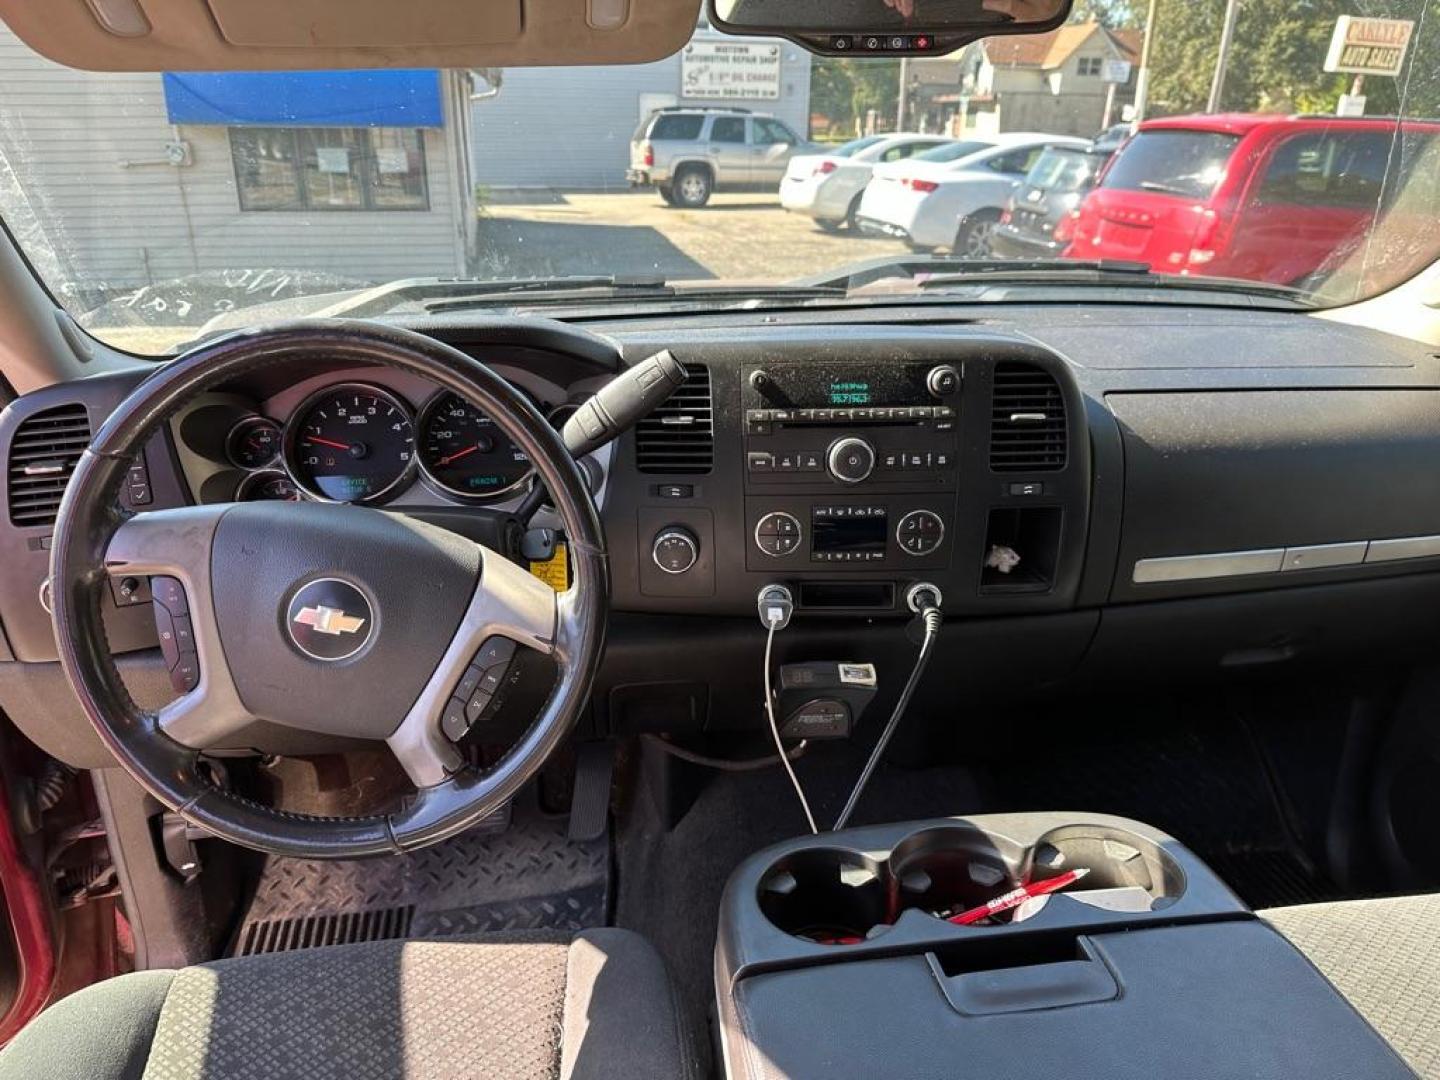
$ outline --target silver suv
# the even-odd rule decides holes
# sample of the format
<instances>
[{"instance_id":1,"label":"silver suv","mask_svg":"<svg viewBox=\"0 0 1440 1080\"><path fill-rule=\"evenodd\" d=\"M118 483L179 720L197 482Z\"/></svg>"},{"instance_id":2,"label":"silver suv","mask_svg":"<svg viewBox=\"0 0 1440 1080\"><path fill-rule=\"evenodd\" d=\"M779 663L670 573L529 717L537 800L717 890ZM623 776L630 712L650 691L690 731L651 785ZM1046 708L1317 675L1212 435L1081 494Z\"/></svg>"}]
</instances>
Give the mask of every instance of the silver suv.
<instances>
[{"instance_id":1,"label":"silver suv","mask_svg":"<svg viewBox=\"0 0 1440 1080\"><path fill-rule=\"evenodd\" d=\"M696 208L706 204L714 190L778 190L790 158L807 146L788 126L776 118L737 108L708 108L679 106L660 109L646 117L635 131L630 146L630 166L626 175L631 186L654 186L669 204Z\"/></svg>"}]
</instances>

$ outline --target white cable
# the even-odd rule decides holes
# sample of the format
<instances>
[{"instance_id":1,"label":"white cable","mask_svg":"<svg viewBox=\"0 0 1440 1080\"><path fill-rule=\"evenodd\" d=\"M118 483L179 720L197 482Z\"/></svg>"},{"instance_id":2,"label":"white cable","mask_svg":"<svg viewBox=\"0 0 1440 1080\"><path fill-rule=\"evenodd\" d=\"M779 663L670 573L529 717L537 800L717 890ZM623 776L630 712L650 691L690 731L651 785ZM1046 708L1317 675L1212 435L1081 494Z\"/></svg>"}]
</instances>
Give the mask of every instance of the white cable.
<instances>
[{"instance_id":1,"label":"white cable","mask_svg":"<svg viewBox=\"0 0 1440 1080\"><path fill-rule=\"evenodd\" d=\"M792 764L783 746L774 711L771 684L771 657L773 640L779 623L779 619L770 619L768 623L767 637L764 658L764 689L766 710L772 735L783 766L788 775L800 802L812 834L818 835L819 831L807 800Z\"/></svg>"}]
</instances>

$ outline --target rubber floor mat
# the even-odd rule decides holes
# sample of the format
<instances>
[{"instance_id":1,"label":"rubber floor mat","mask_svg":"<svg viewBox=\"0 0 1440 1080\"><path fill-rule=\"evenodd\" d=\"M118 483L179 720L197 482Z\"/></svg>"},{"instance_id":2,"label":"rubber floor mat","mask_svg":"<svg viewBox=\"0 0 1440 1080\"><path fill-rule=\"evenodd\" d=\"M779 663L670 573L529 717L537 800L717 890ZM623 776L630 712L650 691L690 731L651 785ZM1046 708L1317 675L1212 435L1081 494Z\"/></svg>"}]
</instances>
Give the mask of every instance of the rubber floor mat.
<instances>
[{"instance_id":1,"label":"rubber floor mat","mask_svg":"<svg viewBox=\"0 0 1440 1080\"><path fill-rule=\"evenodd\" d=\"M1303 853L1283 818L1274 789L1256 747L1234 715L1214 701L1200 699L1186 703L1169 702L1125 715L1112 713L1090 724L1077 716L1080 737L1059 740L1001 765L992 774L987 810L1071 809L1111 813L1142 820L1171 834L1198 854L1252 908L1343 898L1341 892Z\"/></svg>"},{"instance_id":2,"label":"rubber floor mat","mask_svg":"<svg viewBox=\"0 0 1440 1080\"><path fill-rule=\"evenodd\" d=\"M611 857L609 833L585 842L567 838L567 819L516 806L510 825L503 831L474 830L410 854L352 861L318 861L270 858L262 872L255 895L232 941L231 956L400 936L419 937L516 929L581 929L609 923Z\"/></svg>"}]
</instances>

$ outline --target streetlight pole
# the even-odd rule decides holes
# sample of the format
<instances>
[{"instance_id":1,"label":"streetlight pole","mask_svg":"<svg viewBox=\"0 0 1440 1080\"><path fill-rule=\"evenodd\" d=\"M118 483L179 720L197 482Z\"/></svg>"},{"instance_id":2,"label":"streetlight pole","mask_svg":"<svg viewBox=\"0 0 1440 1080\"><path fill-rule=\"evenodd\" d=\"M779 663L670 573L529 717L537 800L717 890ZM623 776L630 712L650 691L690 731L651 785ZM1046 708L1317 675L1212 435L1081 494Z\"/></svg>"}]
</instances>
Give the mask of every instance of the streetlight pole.
<instances>
[{"instance_id":1,"label":"streetlight pole","mask_svg":"<svg viewBox=\"0 0 1440 1080\"><path fill-rule=\"evenodd\" d=\"M1238 14L1239 0L1227 0L1226 9L1213 80L1206 109L1207 113L1217 113L1220 109L1229 56L1233 43L1234 32Z\"/></svg>"},{"instance_id":2,"label":"streetlight pole","mask_svg":"<svg viewBox=\"0 0 1440 1080\"><path fill-rule=\"evenodd\" d=\"M1133 110L1133 119L1137 123L1144 119L1148 102L1148 97L1153 36L1157 18L1158 0L1149 0L1148 11L1144 30L1140 68L1136 78L1136 89Z\"/></svg>"},{"instance_id":3,"label":"streetlight pole","mask_svg":"<svg viewBox=\"0 0 1440 1080\"><path fill-rule=\"evenodd\" d=\"M899 100L897 114L897 132L906 131L908 98L910 89L909 84L909 57L902 57L900 63L899 84Z\"/></svg>"}]
</instances>

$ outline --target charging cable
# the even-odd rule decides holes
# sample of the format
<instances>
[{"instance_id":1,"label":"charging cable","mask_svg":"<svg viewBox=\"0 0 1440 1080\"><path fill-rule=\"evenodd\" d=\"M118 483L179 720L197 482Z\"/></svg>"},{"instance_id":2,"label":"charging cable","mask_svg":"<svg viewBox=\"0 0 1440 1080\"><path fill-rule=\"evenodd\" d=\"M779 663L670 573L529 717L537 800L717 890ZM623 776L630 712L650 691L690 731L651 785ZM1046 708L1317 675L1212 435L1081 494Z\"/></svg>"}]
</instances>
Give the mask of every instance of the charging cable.
<instances>
[{"instance_id":1,"label":"charging cable","mask_svg":"<svg viewBox=\"0 0 1440 1080\"><path fill-rule=\"evenodd\" d=\"M773 642L776 632L788 625L794 609L793 598L789 590L781 585L770 585L761 590L758 599L759 615L767 630L763 672L765 706L771 732L781 762L792 784L803 810L811 833L818 835L819 830L805 794L789 757L784 748L775 714L771 678L771 662Z\"/></svg>"},{"instance_id":2,"label":"charging cable","mask_svg":"<svg viewBox=\"0 0 1440 1080\"><path fill-rule=\"evenodd\" d=\"M932 584L921 583L911 586L906 595L907 604L923 621L924 637L913 669L888 722L871 754L857 783L831 831L839 831L845 826L852 814L866 785L879 762L904 713L926 667L942 623L940 590ZM768 650L767 646L767 693L768 689Z\"/></svg>"}]
</instances>

